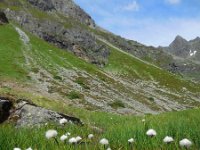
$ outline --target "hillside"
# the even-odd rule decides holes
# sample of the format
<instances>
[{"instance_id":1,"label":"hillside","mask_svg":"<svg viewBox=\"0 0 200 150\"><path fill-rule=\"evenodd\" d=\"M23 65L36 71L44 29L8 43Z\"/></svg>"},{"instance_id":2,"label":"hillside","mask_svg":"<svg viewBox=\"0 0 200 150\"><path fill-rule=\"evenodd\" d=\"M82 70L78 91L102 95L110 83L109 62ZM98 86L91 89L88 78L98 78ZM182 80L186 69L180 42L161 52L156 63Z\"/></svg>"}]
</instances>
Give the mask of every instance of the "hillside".
<instances>
[{"instance_id":1,"label":"hillside","mask_svg":"<svg viewBox=\"0 0 200 150\"><path fill-rule=\"evenodd\" d=\"M98 143L101 138L108 138L112 149L179 149L179 141L184 138L188 138L193 142L192 149L196 149L200 147L198 131L200 98L199 69L198 58L195 60L176 55L165 48L149 47L135 41L125 39L107 31L96 25L93 19L82 9L71 0L0 0L0 7L0 120L0 137L0 149L11 149L15 147L41 149L106 149ZM65 145L57 138L47 141L44 136L47 129L57 129L60 137L66 130L72 133L70 137L79 135L83 138L81 142L70 145ZM170 46L172 51L176 50L183 45L189 45L187 41L178 36ZM150 138L144 134L152 127L159 133L155 138ZM168 146L162 142L163 138L168 135L173 136L175 142ZM66 126L58 124L58 119L65 119L69 119ZM193 47L198 48L198 38L189 42ZM126 142L131 137L136 140L133 147ZM91 133L96 136L92 141L86 137ZM26 127L14 129L18 127Z\"/></svg>"},{"instance_id":2,"label":"hillside","mask_svg":"<svg viewBox=\"0 0 200 150\"><path fill-rule=\"evenodd\" d=\"M1 39L2 43L1 50L2 59L1 65L2 87L12 89L19 86L22 87L21 91L29 91L33 94L35 93L42 96L58 99L74 106L94 110L102 110L112 112L117 112L123 114L136 114L151 113L153 114L166 111L179 110L193 107L199 104L199 94L200 88L199 84L188 81L184 81L180 76L174 75L152 64L146 60L136 56L119 48L110 41L105 39L99 35L101 29L94 29L95 25L91 27L86 24L72 13L66 12L59 7L47 12L46 3L39 4L25 1L14 2L10 1L2 2L1 7L6 8L5 12L10 24L1 26ZM82 10L74 4L66 2L66 6L72 7L73 12ZM149 49L143 54L147 53L153 56ZM86 13L84 17L90 19ZM13 84L13 80L20 83ZM139 43L135 45L140 49ZM68 17L62 15L68 13ZM67 22L70 18L70 24ZM21 85L21 82L26 85ZM39 39L35 35L40 37ZM80 57L74 56L74 54Z\"/></svg>"}]
</instances>

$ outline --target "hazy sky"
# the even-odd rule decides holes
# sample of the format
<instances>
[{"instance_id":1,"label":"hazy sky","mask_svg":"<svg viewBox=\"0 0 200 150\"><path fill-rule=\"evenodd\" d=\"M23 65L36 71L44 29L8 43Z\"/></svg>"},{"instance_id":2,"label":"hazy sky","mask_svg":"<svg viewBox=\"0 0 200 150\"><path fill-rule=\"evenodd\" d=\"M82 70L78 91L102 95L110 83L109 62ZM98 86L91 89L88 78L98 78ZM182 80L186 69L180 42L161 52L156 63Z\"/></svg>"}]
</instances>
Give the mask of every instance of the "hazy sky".
<instances>
[{"instance_id":1,"label":"hazy sky","mask_svg":"<svg viewBox=\"0 0 200 150\"><path fill-rule=\"evenodd\" d=\"M152 45L156 46L160 45L165 46L169 44L175 37L176 35L180 35L189 40L194 38L200 35L200 0L73 0L90 14L98 25L114 33L122 36L126 38L136 40L147 45Z\"/></svg>"}]
</instances>

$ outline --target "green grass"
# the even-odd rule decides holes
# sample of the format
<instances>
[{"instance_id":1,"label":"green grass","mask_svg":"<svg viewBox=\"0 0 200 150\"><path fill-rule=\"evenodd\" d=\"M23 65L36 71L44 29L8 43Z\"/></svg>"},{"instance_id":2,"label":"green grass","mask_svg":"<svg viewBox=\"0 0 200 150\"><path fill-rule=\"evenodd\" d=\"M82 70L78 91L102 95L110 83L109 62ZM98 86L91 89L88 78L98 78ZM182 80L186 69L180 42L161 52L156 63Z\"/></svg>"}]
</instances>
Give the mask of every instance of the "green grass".
<instances>
[{"instance_id":1,"label":"green grass","mask_svg":"<svg viewBox=\"0 0 200 150\"><path fill-rule=\"evenodd\" d=\"M103 149L99 142L100 138L107 138L110 143L110 147L115 150L120 149L127 150L131 148L129 148L127 140L131 138L135 138L134 148L137 150L155 150L159 149L168 150L179 150L180 148L178 143L181 139L186 138L190 139L193 143L192 149L196 150L200 148L200 133L199 126L200 120L199 116L200 110L198 109L190 110L179 112L172 112L154 116L148 115L144 117L123 116L117 115L101 112L93 112L85 110L72 107L51 101L51 104L47 103L47 99L43 101L43 107L48 105L63 112L75 115L81 118L85 122L85 126L70 125L62 126L50 124L46 126L39 128L34 128L30 129L22 128L16 129L11 125L5 124L0 126L0 137L1 135L0 141L1 149L13 149L13 147L20 147L24 149L30 147L30 146L35 149L47 150L72 149L78 149L82 150L87 149L87 150L94 149L94 150ZM86 142L88 144L82 144L74 146L70 146L68 143L64 143L60 142L59 137L66 132L72 133L71 137L80 135L79 136L83 137L83 142ZM59 145L56 144L54 140L47 140L45 137L45 132L49 129L56 129L59 134L57 138L59 142ZM172 136L176 141L170 145L164 144L162 141L166 135ZM147 137L145 133L150 128L154 128L157 132L157 136L153 138ZM91 128L90 126L95 126L103 130L103 133L100 133ZM87 139L87 135L91 133L96 137L91 141ZM145 118L145 123L141 122L143 118Z\"/></svg>"},{"instance_id":2,"label":"green grass","mask_svg":"<svg viewBox=\"0 0 200 150\"><path fill-rule=\"evenodd\" d=\"M25 64L25 60L22 53L21 46L21 42L19 39L19 35L16 33L14 28L10 25L2 25L4 26L0 26L0 57L1 55L0 64L0 77L3 78L13 78L19 80L27 79L26 78L27 73L25 68L24 67L23 64Z\"/></svg>"},{"instance_id":3,"label":"green grass","mask_svg":"<svg viewBox=\"0 0 200 150\"><path fill-rule=\"evenodd\" d=\"M79 93L75 91L72 91L67 95L69 99L73 100L74 99L78 99L82 98L82 95Z\"/></svg>"},{"instance_id":4,"label":"green grass","mask_svg":"<svg viewBox=\"0 0 200 150\"><path fill-rule=\"evenodd\" d=\"M111 55L110 55L108 63L105 67L104 69L106 72L110 72L120 76L129 80L142 79L142 80L153 81L157 82L162 86L166 87L175 91L181 91L183 87L185 87L192 92L196 92L200 91L200 85L189 81L184 80L178 76L170 73L164 70L145 63L139 60L134 58L127 54L125 54L115 49L110 47L111 51Z\"/></svg>"}]
</instances>

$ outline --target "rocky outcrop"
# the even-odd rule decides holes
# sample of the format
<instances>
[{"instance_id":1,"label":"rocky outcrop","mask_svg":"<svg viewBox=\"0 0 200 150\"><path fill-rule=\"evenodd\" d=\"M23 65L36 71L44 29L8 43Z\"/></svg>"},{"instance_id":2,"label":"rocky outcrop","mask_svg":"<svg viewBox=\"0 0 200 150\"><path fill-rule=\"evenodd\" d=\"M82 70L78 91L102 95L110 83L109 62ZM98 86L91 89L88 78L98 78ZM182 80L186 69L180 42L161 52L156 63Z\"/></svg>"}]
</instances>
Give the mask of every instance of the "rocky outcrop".
<instances>
[{"instance_id":1,"label":"rocky outcrop","mask_svg":"<svg viewBox=\"0 0 200 150\"><path fill-rule=\"evenodd\" d=\"M0 25L3 24L8 23L8 20L4 12L0 11Z\"/></svg>"},{"instance_id":2,"label":"rocky outcrop","mask_svg":"<svg viewBox=\"0 0 200 150\"><path fill-rule=\"evenodd\" d=\"M78 6L71 0L28 0L29 3L40 9L44 11L58 11L56 12L61 13L66 16L71 17L76 20L84 24L93 28L96 26L94 20Z\"/></svg>"},{"instance_id":3,"label":"rocky outcrop","mask_svg":"<svg viewBox=\"0 0 200 150\"><path fill-rule=\"evenodd\" d=\"M28 102L23 100L20 100L16 105L15 111L14 112L10 118L15 117L13 118L17 118L16 122L16 126L18 127L29 126L37 126L43 124L50 123L54 123L58 124L60 119L64 119L63 118L67 119L69 123L73 123L82 125L83 124L80 119L63 114L53 111L43 108Z\"/></svg>"},{"instance_id":4,"label":"rocky outcrop","mask_svg":"<svg viewBox=\"0 0 200 150\"><path fill-rule=\"evenodd\" d=\"M80 125L83 125L83 122L78 118L70 116L47 109L40 107L36 105L25 100L18 100L13 107L13 103L9 100L5 98L0 98L0 123L2 123L7 120L10 119L8 120L15 123L16 127L19 127L38 126L48 124L48 123L59 124L59 120L64 118L69 121L68 122L68 123L72 123Z\"/></svg>"}]
</instances>

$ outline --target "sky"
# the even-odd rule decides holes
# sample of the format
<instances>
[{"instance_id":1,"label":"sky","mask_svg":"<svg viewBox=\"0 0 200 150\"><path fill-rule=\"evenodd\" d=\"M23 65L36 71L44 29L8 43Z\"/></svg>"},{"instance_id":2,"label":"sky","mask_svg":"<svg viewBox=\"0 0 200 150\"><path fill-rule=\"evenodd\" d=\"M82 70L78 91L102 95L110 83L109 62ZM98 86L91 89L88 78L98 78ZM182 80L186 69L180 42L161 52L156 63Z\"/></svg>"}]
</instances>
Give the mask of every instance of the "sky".
<instances>
[{"instance_id":1,"label":"sky","mask_svg":"<svg viewBox=\"0 0 200 150\"><path fill-rule=\"evenodd\" d=\"M170 44L178 34L188 40L193 39L200 35L200 0L73 0L82 8L95 20L96 24L116 34L129 39L135 40L139 42L147 45L158 46L166 46Z\"/></svg>"}]
</instances>

